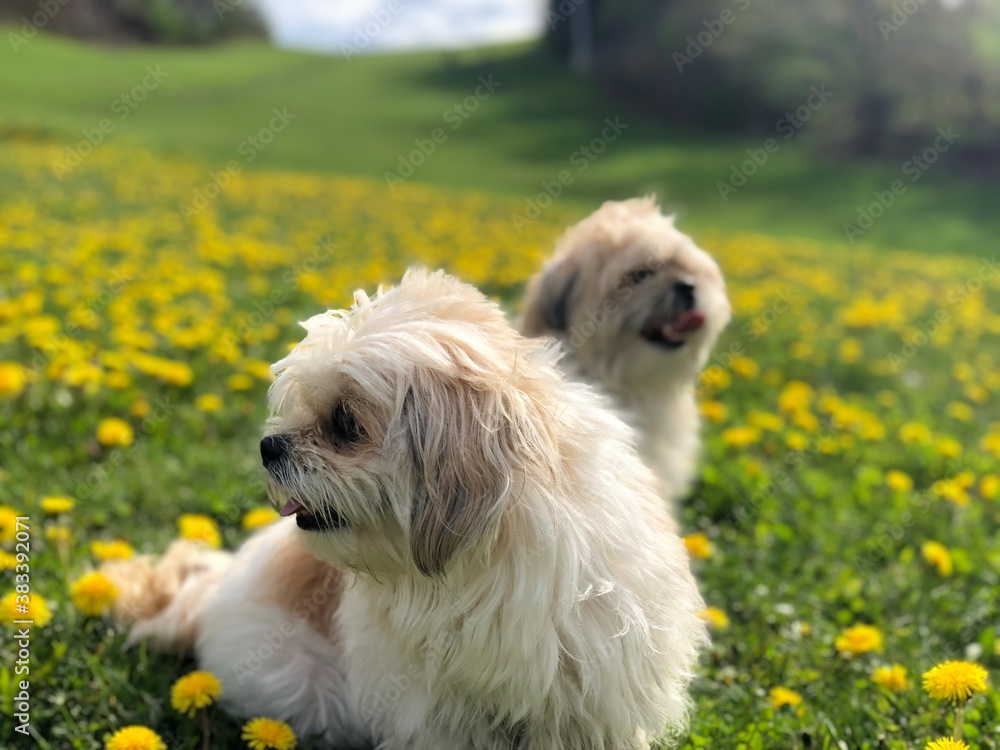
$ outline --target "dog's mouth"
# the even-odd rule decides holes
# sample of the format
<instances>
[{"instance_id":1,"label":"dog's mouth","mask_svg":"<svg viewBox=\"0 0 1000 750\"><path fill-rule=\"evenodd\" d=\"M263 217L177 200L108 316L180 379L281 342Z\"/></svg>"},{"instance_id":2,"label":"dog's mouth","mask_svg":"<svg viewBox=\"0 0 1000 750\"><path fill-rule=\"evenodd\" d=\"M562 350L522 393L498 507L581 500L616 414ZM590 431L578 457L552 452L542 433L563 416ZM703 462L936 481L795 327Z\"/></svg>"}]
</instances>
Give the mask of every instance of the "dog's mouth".
<instances>
[{"instance_id":1,"label":"dog's mouth","mask_svg":"<svg viewBox=\"0 0 1000 750\"><path fill-rule=\"evenodd\" d=\"M686 342L689 335L698 330L705 324L706 316L701 310L696 309L696 289L693 279L680 279L673 283L669 294L665 296L659 309L650 316L639 333L649 343L662 348L675 349L682 347Z\"/></svg>"},{"instance_id":2,"label":"dog's mouth","mask_svg":"<svg viewBox=\"0 0 1000 750\"><path fill-rule=\"evenodd\" d=\"M294 499L289 499L281 508L279 512L282 517L294 515L299 528L308 531L328 531L346 528L348 524L347 520L334 510L329 509L323 514L315 513L306 508L304 504Z\"/></svg>"},{"instance_id":3,"label":"dog's mouth","mask_svg":"<svg viewBox=\"0 0 1000 750\"><path fill-rule=\"evenodd\" d=\"M669 349L676 349L682 347L686 342L689 334L701 328L705 322L705 314L701 311L693 309L687 309L671 319L649 319L639 334L648 342L654 345Z\"/></svg>"}]
</instances>

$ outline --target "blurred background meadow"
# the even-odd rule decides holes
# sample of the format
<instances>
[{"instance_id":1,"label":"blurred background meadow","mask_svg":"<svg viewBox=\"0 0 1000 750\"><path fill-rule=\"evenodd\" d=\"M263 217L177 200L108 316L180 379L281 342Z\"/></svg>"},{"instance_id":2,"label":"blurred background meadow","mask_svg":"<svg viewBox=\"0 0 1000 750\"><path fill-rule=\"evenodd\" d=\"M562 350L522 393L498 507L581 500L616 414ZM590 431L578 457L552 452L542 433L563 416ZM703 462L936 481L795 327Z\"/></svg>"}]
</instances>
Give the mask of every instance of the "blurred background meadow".
<instances>
[{"instance_id":1,"label":"blurred background meadow","mask_svg":"<svg viewBox=\"0 0 1000 750\"><path fill-rule=\"evenodd\" d=\"M989 683L956 713L922 686L921 674L947 659L1000 668L1000 407L1000 3L996 0L845 0L793 4L762 0L179 0L1 0L0 9L0 617L0 747L103 748L127 724L152 727L170 749L202 747L203 725L171 704L171 685L194 667L191 660L124 648L123 631L102 617L114 595L89 574L103 559L158 552L179 535L230 549L270 520L258 450L269 368L300 337L296 322L324 308L347 306L353 289L394 282L411 263L444 268L483 289L516 314L521 291L563 229L608 200L653 192L726 272L736 316L697 386L705 423L704 470L681 515L714 640L695 683L687 748L916 748L959 731L973 748L1000 746L1000 695ZM239 723L210 706L211 747L244 747ZM32 618L29 661L20 664L13 620ZM23 666L30 667L30 723L15 714ZM18 558L18 532L30 534L30 559ZM29 612L16 608L29 586Z\"/></svg>"}]
</instances>

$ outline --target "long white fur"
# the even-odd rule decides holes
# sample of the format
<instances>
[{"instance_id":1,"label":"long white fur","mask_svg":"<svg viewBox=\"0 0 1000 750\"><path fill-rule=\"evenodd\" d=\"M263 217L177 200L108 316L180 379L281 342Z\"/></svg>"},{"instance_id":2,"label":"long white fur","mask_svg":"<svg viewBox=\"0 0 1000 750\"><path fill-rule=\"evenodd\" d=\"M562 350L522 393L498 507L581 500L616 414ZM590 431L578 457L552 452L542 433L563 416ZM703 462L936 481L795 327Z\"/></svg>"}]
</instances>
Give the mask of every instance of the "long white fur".
<instances>
[{"instance_id":1,"label":"long white fur","mask_svg":"<svg viewBox=\"0 0 1000 750\"><path fill-rule=\"evenodd\" d=\"M298 733L320 732L329 747L352 748L371 742L386 750L637 750L676 733L684 724L689 683L707 635L699 613L703 607L681 542L658 493L655 479L636 454L631 432L588 386L563 380L553 348L515 334L496 305L450 276L410 271L398 286L371 299L359 294L352 310L310 319L307 338L277 368L269 433L286 435L294 448L289 466L274 473L276 498L296 498L318 515L336 513L351 520L349 528L307 533L287 518L247 542L198 604L196 646L199 664L222 677L226 704L238 715L267 715L290 721ZM331 617L317 621L315 610L276 604L309 566L334 566L345 573ZM332 451L315 425L343 398L354 399L373 445L346 452ZM438 492L452 472L461 480L462 502ZM297 557L303 545L317 557L310 563ZM272 655L260 659L261 647L273 642ZM420 467L435 466L435 476L422 475Z\"/></svg>"}]
</instances>

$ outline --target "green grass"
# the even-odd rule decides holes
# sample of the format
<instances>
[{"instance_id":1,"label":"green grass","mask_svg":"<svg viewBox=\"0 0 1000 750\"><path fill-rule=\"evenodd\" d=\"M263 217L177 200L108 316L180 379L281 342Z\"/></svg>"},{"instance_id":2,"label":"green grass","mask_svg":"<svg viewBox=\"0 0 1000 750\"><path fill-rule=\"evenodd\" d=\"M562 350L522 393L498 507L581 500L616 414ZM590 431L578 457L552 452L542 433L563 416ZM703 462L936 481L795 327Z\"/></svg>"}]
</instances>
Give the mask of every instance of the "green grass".
<instances>
[{"instance_id":1,"label":"green grass","mask_svg":"<svg viewBox=\"0 0 1000 750\"><path fill-rule=\"evenodd\" d=\"M724 228L843 241L843 222L856 220L857 209L901 175L902 163L851 164L813 152L808 143L808 127L782 147L738 192L723 203L716 185L769 136L736 138L680 131L652 122L606 98L591 81L568 74L539 51L525 46L473 52L361 57L348 60L276 50L255 42L208 48L100 48L42 35L15 51L8 45L0 45L0 85L5 105L0 134L29 132L70 146L112 113L112 101L141 82L148 66L158 66L170 76L124 121L118 121L109 142L139 146L205 163L207 169L216 169L237 157L238 144L267 124L274 107L287 107L297 118L251 165L254 169L290 169L381 177L437 127L445 128L449 139L413 174L414 181L495 191L529 199L567 168L575 175L561 199L589 208L601 201L653 190L695 231ZM865 242L884 247L907 247L942 254L984 253L1000 229L996 187L946 177L944 167L930 171L863 237ZM629 128L582 174L570 163L572 153L599 135L606 117L619 117ZM502 86L456 129L443 119L446 110L475 92L479 75L492 75Z\"/></svg>"}]
</instances>

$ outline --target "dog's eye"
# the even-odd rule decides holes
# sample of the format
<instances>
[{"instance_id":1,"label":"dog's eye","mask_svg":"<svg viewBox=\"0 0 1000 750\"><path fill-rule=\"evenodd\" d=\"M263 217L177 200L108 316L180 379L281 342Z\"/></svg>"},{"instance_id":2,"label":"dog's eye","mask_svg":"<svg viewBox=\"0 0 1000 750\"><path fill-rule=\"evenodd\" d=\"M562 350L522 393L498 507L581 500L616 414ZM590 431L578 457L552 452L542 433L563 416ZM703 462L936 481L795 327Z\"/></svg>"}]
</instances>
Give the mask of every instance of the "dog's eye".
<instances>
[{"instance_id":1,"label":"dog's eye","mask_svg":"<svg viewBox=\"0 0 1000 750\"><path fill-rule=\"evenodd\" d=\"M331 436L336 442L351 444L360 440L365 434L363 429L345 403L340 403L334 408L330 423L330 430Z\"/></svg>"},{"instance_id":2,"label":"dog's eye","mask_svg":"<svg viewBox=\"0 0 1000 750\"><path fill-rule=\"evenodd\" d=\"M654 275L654 271L647 267L639 267L641 268L634 269L627 274L627 278L630 284L635 285L640 284L648 278Z\"/></svg>"}]
</instances>

